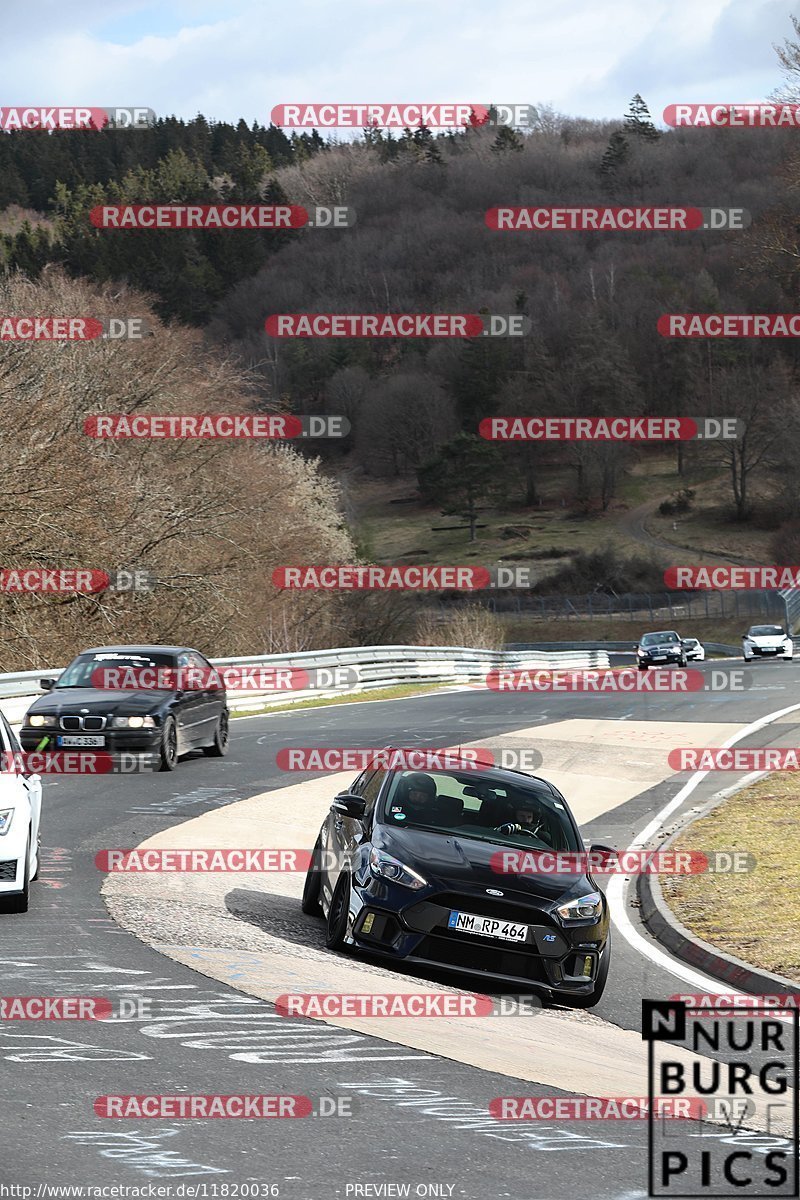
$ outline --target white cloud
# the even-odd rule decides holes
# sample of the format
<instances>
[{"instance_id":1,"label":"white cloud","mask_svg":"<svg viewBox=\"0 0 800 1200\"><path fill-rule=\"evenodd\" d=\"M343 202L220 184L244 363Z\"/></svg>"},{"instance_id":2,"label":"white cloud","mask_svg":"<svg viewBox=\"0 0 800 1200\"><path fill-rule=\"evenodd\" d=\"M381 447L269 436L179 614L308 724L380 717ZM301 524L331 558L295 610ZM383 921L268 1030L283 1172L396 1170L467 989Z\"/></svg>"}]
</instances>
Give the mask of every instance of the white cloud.
<instances>
[{"instance_id":1,"label":"white cloud","mask_svg":"<svg viewBox=\"0 0 800 1200\"><path fill-rule=\"evenodd\" d=\"M160 113L267 122L273 105L293 101L451 101L536 103L543 100L566 112L597 117L620 117L633 93L641 91L657 118L667 102L752 99L767 96L781 78L772 44L791 32L783 0L611 0L553 5L550 0L503 0L491 6L480 0L434 5L427 0L403 0L402 4L377 3L372 0L302 0L278 4L247 0L227 0L224 9L207 0L170 0L158 5L127 0L109 0L94 17L90 6L81 8L80 27L74 25L74 8L56 0L33 0L4 14L4 48L14 52L4 70L1 104L42 103L146 104Z\"/></svg>"}]
</instances>

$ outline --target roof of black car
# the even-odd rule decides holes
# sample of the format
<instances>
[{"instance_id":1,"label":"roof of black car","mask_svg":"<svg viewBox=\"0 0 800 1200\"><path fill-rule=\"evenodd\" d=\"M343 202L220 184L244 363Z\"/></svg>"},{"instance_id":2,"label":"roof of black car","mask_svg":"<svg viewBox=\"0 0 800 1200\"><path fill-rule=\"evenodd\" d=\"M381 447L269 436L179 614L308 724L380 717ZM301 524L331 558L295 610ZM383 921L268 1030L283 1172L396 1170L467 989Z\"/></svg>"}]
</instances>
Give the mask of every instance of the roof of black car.
<instances>
[{"instance_id":1,"label":"roof of black car","mask_svg":"<svg viewBox=\"0 0 800 1200\"><path fill-rule=\"evenodd\" d=\"M465 763L463 767L455 766L440 769L434 766L421 769L421 773L448 773L451 769L455 772L460 771L470 775L474 775L476 779L489 778L499 782L517 786L533 783L538 784L556 795L561 795L552 783L541 777L517 770L480 764ZM417 769L400 767L395 769L417 773Z\"/></svg>"},{"instance_id":2,"label":"roof of black car","mask_svg":"<svg viewBox=\"0 0 800 1200\"><path fill-rule=\"evenodd\" d=\"M87 654L105 652L148 654L162 653L171 654L179 654L192 649L191 647L166 645L108 645L104 646L85 648L80 654Z\"/></svg>"}]
</instances>

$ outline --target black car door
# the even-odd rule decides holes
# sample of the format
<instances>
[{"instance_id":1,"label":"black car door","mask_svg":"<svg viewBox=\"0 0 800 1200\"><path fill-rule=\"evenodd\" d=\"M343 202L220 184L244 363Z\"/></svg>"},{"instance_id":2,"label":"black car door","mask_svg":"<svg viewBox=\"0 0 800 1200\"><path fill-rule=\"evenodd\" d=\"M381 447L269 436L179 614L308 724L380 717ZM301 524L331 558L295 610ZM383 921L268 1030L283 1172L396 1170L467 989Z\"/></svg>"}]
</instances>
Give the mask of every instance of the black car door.
<instances>
[{"instance_id":1,"label":"black car door","mask_svg":"<svg viewBox=\"0 0 800 1200\"><path fill-rule=\"evenodd\" d=\"M180 754L203 742L204 716L204 709L207 699L203 691L194 684L196 666L191 653L185 652L178 655L177 663L180 689L174 711L176 717Z\"/></svg>"}]
</instances>

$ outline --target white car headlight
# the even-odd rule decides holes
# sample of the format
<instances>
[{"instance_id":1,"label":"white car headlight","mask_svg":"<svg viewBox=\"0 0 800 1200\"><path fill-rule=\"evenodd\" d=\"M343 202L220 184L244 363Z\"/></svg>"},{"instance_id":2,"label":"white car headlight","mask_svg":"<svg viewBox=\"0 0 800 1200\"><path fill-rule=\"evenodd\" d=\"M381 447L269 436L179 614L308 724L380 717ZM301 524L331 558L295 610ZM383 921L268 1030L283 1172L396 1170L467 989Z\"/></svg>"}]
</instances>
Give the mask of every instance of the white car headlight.
<instances>
[{"instance_id":1,"label":"white car headlight","mask_svg":"<svg viewBox=\"0 0 800 1200\"><path fill-rule=\"evenodd\" d=\"M112 727L137 729L142 728L155 728L155 722L153 716L116 716L111 720Z\"/></svg>"},{"instance_id":2,"label":"white car headlight","mask_svg":"<svg viewBox=\"0 0 800 1200\"><path fill-rule=\"evenodd\" d=\"M576 898L558 907L556 911L564 921L568 921L591 918L597 919L602 915L603 901L601 893L594 892L585 896Z\"/></svg>"},{"instance_id":3,"label":"white car headlight","mask_svg":"<svg viewBox=\"0 0 800 1200\"><path fill-rule=\"evenodd\" d=\"M371 871L374 875L416 890L427 886L427 880L409 867L387 853L374 847L370 850L369 863Z\"/></svg>"},{"instance_id":4,"label":"white car headlight","mask_svg":"<svg viewBox=\"0 0 800 1200\"><path fill-rule=\"evenodd\" d=\"M14 809L0 810L0 836L1 836L7 833L11 825L14 813Z\"/></svg>"},{"instance_id":5,"label":"white car headlight","mask_svg":"<svg viewBox=\"0 0 800 1200\"><path fill-rule=\"evenodd\" d=\"M57 719L55 715L43 714L33 714L28 719L29 726L34 728L45 727L57 727Z\"/></svg>"}]
</instances>

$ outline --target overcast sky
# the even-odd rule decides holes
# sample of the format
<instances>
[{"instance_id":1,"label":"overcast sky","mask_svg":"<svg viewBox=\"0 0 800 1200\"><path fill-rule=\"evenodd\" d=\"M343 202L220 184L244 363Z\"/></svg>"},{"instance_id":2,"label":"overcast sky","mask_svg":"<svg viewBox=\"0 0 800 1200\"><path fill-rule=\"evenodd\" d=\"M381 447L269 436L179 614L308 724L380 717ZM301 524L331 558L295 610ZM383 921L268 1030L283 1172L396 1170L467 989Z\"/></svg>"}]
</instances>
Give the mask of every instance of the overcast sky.
<instances>
[{"instance_id":1,"label":"overcast sky","mask_svg":"<svg viewBox=\"0 0 800 1200\"><path fill-rule=\"evenodd\" d=\"M317 0L105 0L98 4L70 4L60 0L29 0L26 4L3 4L0 56L0 106L57 104L144 105L159 113L268 123L273 105L288 102L408 102L547 103L571 115L620 118L633 94L640 91L659 124L663 107L672 102L749 101L766 98L782 79L773 45L792 33L789 15L800 6L784 0L501 0Z\"/></svg>"}]
</instances>

